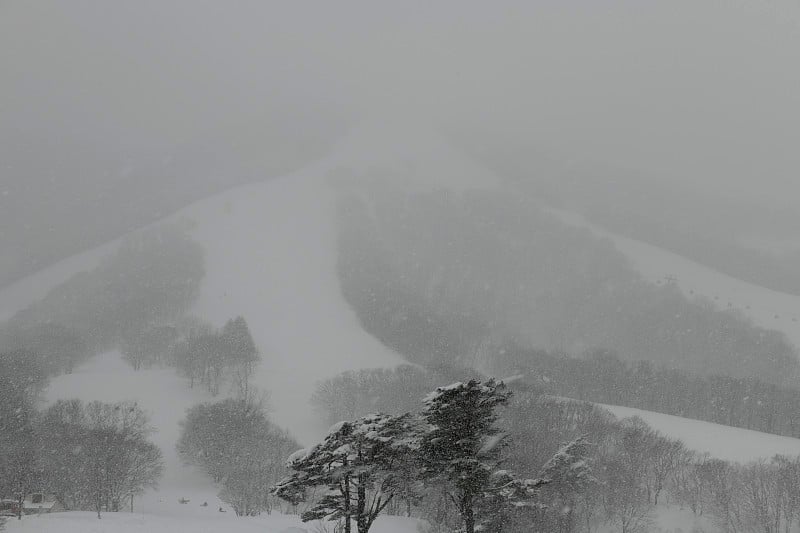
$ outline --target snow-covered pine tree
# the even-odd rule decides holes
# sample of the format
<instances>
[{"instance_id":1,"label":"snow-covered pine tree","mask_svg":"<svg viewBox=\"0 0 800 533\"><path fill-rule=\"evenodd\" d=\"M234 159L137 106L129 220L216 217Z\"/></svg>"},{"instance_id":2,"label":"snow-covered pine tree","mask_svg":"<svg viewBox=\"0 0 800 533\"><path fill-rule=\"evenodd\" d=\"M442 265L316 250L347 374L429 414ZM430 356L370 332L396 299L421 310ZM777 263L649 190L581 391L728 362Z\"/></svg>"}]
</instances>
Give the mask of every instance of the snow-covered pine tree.
<instances>
[{"instance_id":1,"label":"snow-covered pine tree","mask_svg":"<svg viewBox=\"0 0 800 533\"><path fill-rule=\"evenodd\" d=\"M356 522L359 533L367 533L377 517L397 494L409 489L399 473L409 470L400 464L412 459L416 443L412 429L414 422L409 415L394 416L374 414L349 422L341 422L334 425L322 442L306 450L301 450L290 456L287 465L294 472L276 485L273 490L274 494L294 504L304 501L309 490L318 487L325 487L326 493L301 515L303 521L320 520L343 521L344 533L352 532L352 521Z\"/></svg>"},{"instance_id":2,"label":"snow-covered pine tree","mask_svg":"<svg viewBox=\"0 0 800 533\"><path fill-rule=\"evenodd\" d=\"M230 357L237 363L244 363L253 362L258 360L258 351L247 324L245 320L241 315L235 318L227 321L222 330L221 334L225 341L229 344Z\"/></svg>"},{"instance_id":3,"label":"snow-covered pine tree","mask_svg":"<svg viewBox=\"0 0 800 533\"><path fill-rule=\"evenodd\" d=\"M587 458L593 445L588 440L586 436L581 436L562 446L542 468L541 476L550 483L566 488L572 492L578 492L590 485L599 481L592 475L591 468L587 462Z\"/></svg>"},{"instance_id":4,"label":"snow-covered pine tree","mask_svg":"<svg viewBox=\"0 0 800 533\"><path fill-rule=\"evenodd\" d=\"M226 357L228 365L233 368L235 384L239 397L248 398L250 394L250 378L260 357L246 321L242 316L238 316L234 319L230 320L223 326L221 337L227 349Z\"/></svg>"},{"instance_id":5,"label":"snow-covered pine tree","mask_svg":"<svg viewBox=\"0 0 800 533\"><path fill-rule=\"evenodd\" d=\"M594 445L588 441L587 436L580 436L562 446L542 468L540 476L547 481L548 485L546 489L546 505L555 510L555 518L561 530L570 531L575 530L575 523L579 511L586 508L585 498L590 488L599 484L588 461Z\"/></svg>"},{"instance_id":6,"label":"snow-covered pine tree","mask_svg":"<svg viewBox=\"0 0 800 533\"><path fill-rule=\"evenodd\" d=\"M500 528L496 522L504 507L511 505L532 505L536 489L547 481L538 479L521 480L499 467L505 458L503 453L508 436L496 427L497 418L496 408L507 404L511 395L502 382L490 379L484 382L472 380L438 388L425 399L421 416L428 425L420 443L421 475L423 479L441 483L445 487L463 522L466 533L474 533L478 525L487 530Z\"/></svg>"}]
</instances>

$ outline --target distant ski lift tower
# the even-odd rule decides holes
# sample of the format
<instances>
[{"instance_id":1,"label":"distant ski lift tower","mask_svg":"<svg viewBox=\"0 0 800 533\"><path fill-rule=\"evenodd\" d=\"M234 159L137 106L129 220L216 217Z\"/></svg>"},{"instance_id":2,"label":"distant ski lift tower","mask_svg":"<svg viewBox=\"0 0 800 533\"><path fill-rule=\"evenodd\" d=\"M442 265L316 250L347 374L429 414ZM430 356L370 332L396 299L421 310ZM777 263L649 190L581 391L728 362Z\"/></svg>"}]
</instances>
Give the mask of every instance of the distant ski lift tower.
<instances>
[{"instance_id":1,"label":"distant ski lift tower","mask_svg":"<svg viewBox=\"0 0 800 533\"><path fill-rule=\"evenodd\" d=\"M664 276L664 279L667 284L677 284L678 279L675 276L671 275L668 275Z\"/></svg>"}]
</instances>

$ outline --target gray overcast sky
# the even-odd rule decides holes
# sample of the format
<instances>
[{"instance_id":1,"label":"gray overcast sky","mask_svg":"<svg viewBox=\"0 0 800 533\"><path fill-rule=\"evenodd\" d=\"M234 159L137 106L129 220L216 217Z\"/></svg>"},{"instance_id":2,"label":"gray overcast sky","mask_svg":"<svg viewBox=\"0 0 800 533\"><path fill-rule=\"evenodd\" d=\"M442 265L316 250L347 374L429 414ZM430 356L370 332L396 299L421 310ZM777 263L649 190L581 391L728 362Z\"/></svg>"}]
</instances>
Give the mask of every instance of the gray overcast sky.
<instances>
[{"instance_id":1,"label":"gray overcast sky","mask_svg":"<svg viewBox=\"0 0 800 533\"><path fill-rule=\"evenodd\" d=\"M341 127L365 113L387 110L435 117L493 138L507 138L570 159L593 159L640 170L645 174L744 197L755 196L790 204L797 195L800 163L800 30L797 0L560 0L476 2L397 2L133 1L125 2L0 0L0 193L0 244L10 251L0 263L0 277L36 244L47 243L41 232L59 236L68 227L81 248L108 237L88 228L122 201L146 215L130 214L114 231L134 225L196 195L284 170L318 154ZM131 191L137 191L141 204L131 203Z\"/></svg>"}]
</instances>

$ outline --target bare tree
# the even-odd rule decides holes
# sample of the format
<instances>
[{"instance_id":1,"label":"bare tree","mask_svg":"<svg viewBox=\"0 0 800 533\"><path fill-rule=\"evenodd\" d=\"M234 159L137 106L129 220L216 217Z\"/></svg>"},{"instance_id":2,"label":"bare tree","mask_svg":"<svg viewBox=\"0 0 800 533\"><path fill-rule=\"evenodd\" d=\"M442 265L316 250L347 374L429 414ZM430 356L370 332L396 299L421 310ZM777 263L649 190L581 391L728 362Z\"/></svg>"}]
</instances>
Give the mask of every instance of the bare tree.
<instances>
[{"instance_id":1,"label":"bare tree","mask_svg":"<svg viewBox=\"0 0 800 533\"><path fill-rule=\"evenodd\" d=\"M658 504L659 497L666 484L673 474L684 466L688 459L687 451L683 443L677 440L668 439L655 433L650 439L650 452L651 458L648 462L647 477L648 493L654 506Z\"/></svg>"},{"instance_id":2,"label":"bare tree","mask_svg":"<svg viewBox=\"0 0 800 533\"><path fill-rule=\"evenodd\" d=\"M85 405L77 400L58 402L45 411L40 431L42 441L41 456L44 463L51 472L51 481L65 505L95 509L99 519L101 511L119 511L124 501L132 502L134 497L150 487L154 487L163 470L161 450L147 440L150 430L146 414L134 403L124 402L113 404L95 402Z\"/></svg>"},{"instance_id":3,"label":"bare tree","mask_svg":"<svg viewBox=\"0 0 800 533\"><path fill-rule=\"evenodd\" d=\"M701 474L708 488L708 508L714 516L717 524L724 531L735 533L748 531L740 492L741 480L737 468L723 460L711 459L701 464Z\"/></svg>"}]
</instances>

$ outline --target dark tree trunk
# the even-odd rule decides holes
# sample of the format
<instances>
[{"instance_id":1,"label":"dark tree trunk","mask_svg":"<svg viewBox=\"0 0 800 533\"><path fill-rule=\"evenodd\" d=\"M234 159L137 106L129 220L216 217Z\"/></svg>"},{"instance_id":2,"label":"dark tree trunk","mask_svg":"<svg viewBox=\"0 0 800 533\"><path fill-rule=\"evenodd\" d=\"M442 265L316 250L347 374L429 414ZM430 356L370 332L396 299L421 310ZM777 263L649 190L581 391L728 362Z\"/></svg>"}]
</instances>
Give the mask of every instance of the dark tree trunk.
<instances>
[{"instance_id":1,"label":"dark tree trunk","mask_svg":"<svg viewBox=\"0 0 800 533\"><path fill-rule=\"evenodd\" d=\"M473 508L469 508L464 511L465 533L474 533L475 522Z\"/></svg>"},{"instance_id":2,"label":"dark tree trunk","mask_svg":"<svg viewBox=\"0 0 800 533\"><path fill-rule=\"evenodd\" d=\"M365 533L369 530L368 517L366 511L366 489L365 485L364 474L359 474L358 478L357 495L357 505L356 514L358 530L359 533Z\"/></svg>"},{"instance_id":3,"label":"dark tree trunk","mask_svg":"<svg viewBox=\"0 0 800 533\"><path fill-rule=\"evenodd\" d=\"M351 511L350 504L351 506L350 495L350 480L349 476L345 476L344 483L344 489L343 493L344 497L344 506L345 526L344 533L351 533ZM346 467L346 461L345 464Z\"/></svg>"},{"instance_id":4,"label":"dark tree trunk","mask_svg":"<svg viewBox=\"0 0 800 533\"><path fill-rule=\"evenodd\" d=\"M472 497L468 494L464 494L461 499L460 505L461 509L461 514L465 527L465 533L474 533L475 529L475 521Z\"/></svg>"}]
</instances>

